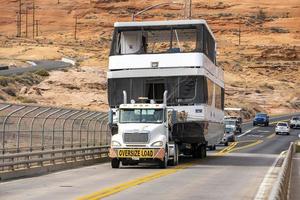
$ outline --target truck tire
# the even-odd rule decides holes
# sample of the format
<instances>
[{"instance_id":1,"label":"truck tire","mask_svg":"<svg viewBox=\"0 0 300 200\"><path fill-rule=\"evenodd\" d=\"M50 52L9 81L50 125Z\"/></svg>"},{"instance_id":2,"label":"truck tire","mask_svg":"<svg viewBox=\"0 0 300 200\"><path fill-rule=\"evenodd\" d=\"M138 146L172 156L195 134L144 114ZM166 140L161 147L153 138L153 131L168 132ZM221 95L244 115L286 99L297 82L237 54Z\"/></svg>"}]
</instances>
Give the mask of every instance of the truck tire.
<instances>
[{"instance_id":1,"label":"truck tire","mask_svg":"<svg viewBox=\"0 0 300 200\"><path fill-rule=\"evenodd\" d=\"M202 159L206 157L206 146L205 145L201 145L200 144L199 149L201 153L200 154L200 158Z\"/></svg>"},{"instance_id":2,"label":"truck tire","mask_svg":"<svg viewBox=\"0 0 300 200\"><path fill-rule=\"evenodd\" d=\"M173 159L169 161L169 165L172 166L176 166L178 163L179 158L179 154L178 145L175 145L174 154L174 158Z\"/></svg>"},{"instance_id":3,"label":"truck tire","mask_svg":"<svg viewBox=\"0 0 300 200\"><path fill-rule=\"evenodd\" d=\"M229 142L228 144L228 141L224 143L224 146L228 146Z\"/></svg>"},{"instance_id":4,"label":"truck tire","mask_svg":"<svg viewBox=\"0 0 300 200\"><path fill-rule=\"evenodd\" d=\"M111 164L112 168L119 168L120 166L120 160L116 158L114 158L111 160Z\"/></svg>"},{"instance_id":5,"label":"truck tire","mask_svg":"<svg viewBox=\"0 0 300 200\"><path fill-rule=\"evenodd\" d=\"M168 164L168 156L167 149L165 153L164 160L163 161L159 161L159 167L163 169L167 168Z\"/></svg>"},{"instance_id":6,"label":"truck tire","mask_svg":"<svg viewBox=\"0 0 300 200\"><path fill-rule=\"evenodd\" d=\"M215 145L210 145L209 148L209 150L214 151L212 150L216 150L216 145L214 144Z\"/></svg>"},{"instance_id":7,"label":"truck tire","mask_svg":"<svg viewBox=\"0 0 300 200\"><path fill-rule=\"evenodd\" d=\"M206 145L198 145L194 147L193 150L193 156L194 158L198 158L202 159L206 157Z\"/></svg>"}]
</instances>

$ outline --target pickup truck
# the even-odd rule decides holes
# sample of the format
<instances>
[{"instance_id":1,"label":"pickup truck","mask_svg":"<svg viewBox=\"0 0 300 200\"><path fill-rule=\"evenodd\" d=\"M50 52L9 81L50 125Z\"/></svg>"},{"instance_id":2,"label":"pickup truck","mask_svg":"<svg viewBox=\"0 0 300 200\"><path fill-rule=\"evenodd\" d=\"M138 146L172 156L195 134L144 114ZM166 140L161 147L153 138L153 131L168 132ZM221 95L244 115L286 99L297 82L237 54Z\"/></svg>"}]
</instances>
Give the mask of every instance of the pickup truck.
<instances>
[{"instance_id":1,"label":"pickup truck","mask_svg":"<svg viewBox=\"0 0 300 200\"><path fill-rule=\"evenodd\" d=\"M253 126L260 125L269 126L269 116L265 113L258 113L253 120Z\"/></svg>"},{"instance_id":2,"label":"pickup truck","mask_svg":"<svg viewBox=\"0 0 300 200\"><path fill-rule=\"evenodd\" d=\"M300 117L296 116L295 116L291 118L290 123L290 128L300 128Z\"/></svg>"}]
</instances>

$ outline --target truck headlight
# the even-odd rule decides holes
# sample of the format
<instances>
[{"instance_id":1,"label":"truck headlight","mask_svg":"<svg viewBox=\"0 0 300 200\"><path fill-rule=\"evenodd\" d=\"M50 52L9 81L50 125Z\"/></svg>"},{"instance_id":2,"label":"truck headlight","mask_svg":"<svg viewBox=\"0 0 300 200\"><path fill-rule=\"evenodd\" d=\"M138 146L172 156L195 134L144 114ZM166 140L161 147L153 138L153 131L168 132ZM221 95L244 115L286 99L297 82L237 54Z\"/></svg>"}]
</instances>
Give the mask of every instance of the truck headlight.
<instances>
[{"instance_id":1,"label":"truck headlight","mask_svg":"<svg viewBox=\"0 0 300 200\"><path fill-rule=\"evenodd\" d=\"M162 147L163 146L163 142L162 141L159 141L152 143L151 146L156 147Z\"/></svg>"},{"instance_id":2,"label":"truck headlight","mask_svg":"<svg viewBox=\"0 0 300 200\"><path fill-rule=\"evenodd\" d=\"M121 146L121 143L116 141L112 141L111 144L111 146Z\"/></svg>"}]
</instances>

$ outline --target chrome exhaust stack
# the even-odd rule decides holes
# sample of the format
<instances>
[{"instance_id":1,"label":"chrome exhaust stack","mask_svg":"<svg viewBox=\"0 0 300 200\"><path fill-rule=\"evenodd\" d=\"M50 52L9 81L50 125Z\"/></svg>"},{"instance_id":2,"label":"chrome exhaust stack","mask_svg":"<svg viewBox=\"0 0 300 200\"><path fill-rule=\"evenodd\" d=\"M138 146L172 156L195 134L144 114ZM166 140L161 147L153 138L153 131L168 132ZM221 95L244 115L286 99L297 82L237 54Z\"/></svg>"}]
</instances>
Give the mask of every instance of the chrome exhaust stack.
<instances>
[{"instance_id":1,"label":"chrome exhaust stack","mask_svg":"<svg viewBox=\"0 0 300 200\"><path fill-rule=\"evenodd\" d=\"M123 91L123 103L126 104L127 104L127 93L124 89Z\"/></svg>"},{"instance_id":2,"label":"chrome exhaust stack","mask_svg":"<svg viewBox=\"0 0 300 200\"><path fill-rule=\"evenodd\" d=\"M167 96L168 92L169 91L165 90L163 96L163 104L167 105Z\"/></svg>"}]
</instances>

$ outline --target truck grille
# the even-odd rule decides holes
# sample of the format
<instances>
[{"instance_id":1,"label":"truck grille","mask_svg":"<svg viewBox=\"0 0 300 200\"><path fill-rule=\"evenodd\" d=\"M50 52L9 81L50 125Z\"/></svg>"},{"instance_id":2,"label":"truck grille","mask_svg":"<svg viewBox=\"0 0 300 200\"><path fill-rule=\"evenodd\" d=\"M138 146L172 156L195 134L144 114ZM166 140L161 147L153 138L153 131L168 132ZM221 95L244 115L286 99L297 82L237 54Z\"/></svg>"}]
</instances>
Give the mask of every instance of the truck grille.
<instances>
[{"instance_id":1,"label":"truck grille","mask_svg":"<svg viewBox=\"0 0 300 200\"><path fill-rule=\"evenodd\" d=\"M148 142L148 133L124 133L124 142L127 143L144 143Z\"/></svg>"}]
</instances>

